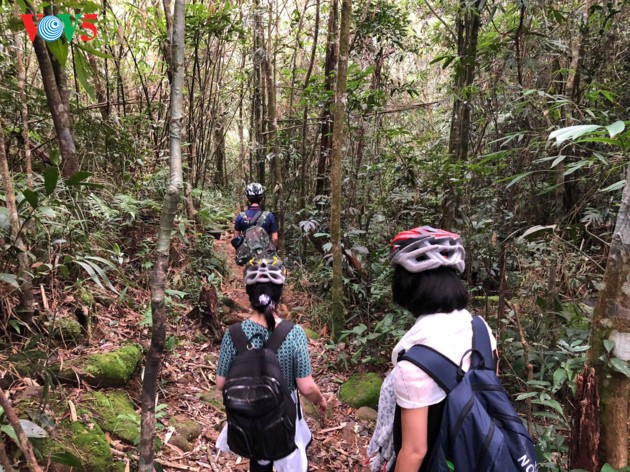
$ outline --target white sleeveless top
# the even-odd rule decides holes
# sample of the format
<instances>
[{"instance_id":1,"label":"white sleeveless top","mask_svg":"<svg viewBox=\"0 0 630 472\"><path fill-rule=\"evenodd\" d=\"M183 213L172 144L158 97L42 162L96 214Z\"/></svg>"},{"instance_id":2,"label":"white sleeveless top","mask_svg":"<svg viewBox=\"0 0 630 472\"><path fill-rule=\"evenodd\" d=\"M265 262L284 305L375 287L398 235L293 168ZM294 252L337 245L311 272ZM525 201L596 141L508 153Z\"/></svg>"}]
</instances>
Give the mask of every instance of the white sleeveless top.
<instances>
[{"instance_id":1,"label":"white sleeveless top","mask_svg":"<svg viewBox=\"0 0 630 472\"><path fill-rule=\"evenodd\" d=\"M455 364L459 364L465 352L471 348L472 342L472 316L466 309L454 311L450 313L439 313L420 316L414 325L403 337L395 347L392 353L392 361L394 368L392 372L396 401L399 406L406 409L415 409L440 403L447 395L431 377L422 370L410 362L397 363L398 353L403 350L407 350L416 344L421 344L431 347L452 360ZM496 340L488 326L492 350L496 350ZM470 366L470 353L464 360L462 368L467 371Z\"/></svg>"}]
</instances>

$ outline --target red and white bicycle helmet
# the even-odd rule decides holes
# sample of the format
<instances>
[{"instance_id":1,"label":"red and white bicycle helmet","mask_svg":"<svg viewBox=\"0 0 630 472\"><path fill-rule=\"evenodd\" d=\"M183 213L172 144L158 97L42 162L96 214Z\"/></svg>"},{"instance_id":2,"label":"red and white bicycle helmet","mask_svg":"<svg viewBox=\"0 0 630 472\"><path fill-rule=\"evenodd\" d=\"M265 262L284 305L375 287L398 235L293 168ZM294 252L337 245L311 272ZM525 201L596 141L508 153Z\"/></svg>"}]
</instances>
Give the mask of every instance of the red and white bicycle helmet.
<instances>
[{"instance_id":1,"label":"red and white bicycle helmet","mask_svg":"<svg viewBox=\"0 0 630 472\"><path fill-rule=\"evenodd\" d=\"M252 285L258 283L272 283L278 285L284 284L286 277L286 270L281 259L276 256L270 256L272 257L256 258L252 258L247 264L245 268L245 285Z\"/></svg>"},{"instance_id":2,"label":"red and white bicycle helmet","mask_svg":"<svg viewBox=\"0 0 630 472\"><path fill-rule=\"evenodd\" d=\"M463 273L465 266L465 252L460 235L427 226L423 226L410 230L401 232L392 240L389 260L392 265L400 265L408 271L414 273L422 272L440 267L452 267L459 273Z\"/></svg>"}]
</instances>

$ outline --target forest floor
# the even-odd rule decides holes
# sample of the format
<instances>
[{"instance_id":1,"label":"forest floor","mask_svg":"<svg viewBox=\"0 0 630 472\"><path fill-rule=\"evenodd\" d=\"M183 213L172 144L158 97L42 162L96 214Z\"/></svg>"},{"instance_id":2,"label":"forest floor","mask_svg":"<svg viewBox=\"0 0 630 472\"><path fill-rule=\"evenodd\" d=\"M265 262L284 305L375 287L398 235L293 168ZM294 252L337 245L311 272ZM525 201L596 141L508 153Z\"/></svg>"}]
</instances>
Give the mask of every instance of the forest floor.
<instances>
[{"instance_id":1,"label":"forest floor","mask_svg":"<svg viewBox=\"0 0 630 472\"><path fill-rule=\"evenodd\" d=\"M249 461L228 453L219 453L214 447L226 416L220 407L221 397L216 391L214 380L220 343L208 341L202 325L182 316L179 320L172 320L167 336L176 336L178 343L175 349L166 355L161 372L158 403L167 405L168 418L178 415L192 419L202 427L202 434L192 443L193 451L185 452L164 440L169 434L168 427L159 433L161 438L166 444L157 456L167 471L185 470L248 471ZM324 420L301 398L306 411L305 416L313 434L313 441L308 449L309 471L356 471L365 469L363 465L367 446L374 424L368 421L354 419L354 409L340 403L337 399L338 389L351 373L335 372L328 368L337 354L335 350L325 348L326 335L317 340L308 340L314 377L328 403L328 415ZM227 261L229 272L223 279L220 290L223 296L229 298L237 308L230 318L224 316L223 323L227 324L246 318L251 313L248 299L241 281L241 269L234 263L233 252L226 234L219 240L215 241L214 250ZM308 309L311 302L308 296L286 285L280 309L280 315L309 328ZM129 388L130 394L137 399L140 390L139 379L138 384ZM119 320L119 327L136 324L138 319Z\"/></svg>"}]
</instances>

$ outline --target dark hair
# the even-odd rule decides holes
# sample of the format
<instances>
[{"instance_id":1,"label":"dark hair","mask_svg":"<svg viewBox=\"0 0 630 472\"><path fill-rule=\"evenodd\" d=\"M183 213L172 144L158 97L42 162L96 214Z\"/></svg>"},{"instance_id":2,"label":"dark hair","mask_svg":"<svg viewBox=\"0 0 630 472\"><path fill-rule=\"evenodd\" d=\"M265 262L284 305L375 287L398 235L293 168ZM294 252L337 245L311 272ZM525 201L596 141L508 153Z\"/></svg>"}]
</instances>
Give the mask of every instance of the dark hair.
<instances>
[{"instance_id":1,"label":"dark hair","mask_svg":"<svg viewBox=\"0 0 630 472\"><path fill-rule=\"evenodd\" d=\"M281 297L283 289L283 285L268 283L257 283L250 285L246 285L246 291L249 297L251 306L257 311L264 314L265 319L268 329L273 331L275 327L274 313L274 309ZM266 295L269 300L265 303L261 298L262 295Z\"/></svg>"},{"instance_id":2,"label":"dark hair","mask_svg":"<svg viewBox=\"0 0 630 472\"><path fill-rule=\"evenodd\" d=\"M455 310L466 308L469 298L466 288L454 269L443 267L417 273L411 273L401 266L396 264L392 284L392 293L394 302L408 310L415 316L437 313L448 313Z\"/></svg>"}]
</instances>

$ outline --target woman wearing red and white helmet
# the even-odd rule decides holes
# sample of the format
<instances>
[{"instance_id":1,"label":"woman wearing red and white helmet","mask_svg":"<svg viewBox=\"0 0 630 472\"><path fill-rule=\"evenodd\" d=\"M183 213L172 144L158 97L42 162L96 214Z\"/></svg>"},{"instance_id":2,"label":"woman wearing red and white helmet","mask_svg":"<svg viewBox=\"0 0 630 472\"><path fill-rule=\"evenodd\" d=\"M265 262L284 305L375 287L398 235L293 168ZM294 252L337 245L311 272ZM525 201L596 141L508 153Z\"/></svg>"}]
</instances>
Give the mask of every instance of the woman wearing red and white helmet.
<instances>
[{"instance_id":1,"label":"woman wearing red and white helmet","mask_svg":"<svg viewBox=\"0 0 630 472\"><path fill-rule=\"evenodd\" d=\"M415 324L402 338L395 347L391 356L394 367L387 379L396 405L393 437L395 460L388 460L387 471L412 472L424 471L423 460L431 450L439 428L443 405L446 394L434 380L422 370L409 362L398 362L399 353L417 344L422 344L434 349L458 364L465 354L472 346L472 316L466 309L470 297L459 276L465 269L465 252L460 235L426 226L399 233L392 241L389 259L394 268L392 291L394 302L411 312L417 318ZM469 355L462 364L464 371L470 367ZM496 341L489 329L492 349L496 349ZM385 458L377 458L382 463Z\"/></svg>"}]
</instances>

